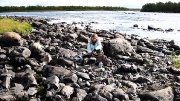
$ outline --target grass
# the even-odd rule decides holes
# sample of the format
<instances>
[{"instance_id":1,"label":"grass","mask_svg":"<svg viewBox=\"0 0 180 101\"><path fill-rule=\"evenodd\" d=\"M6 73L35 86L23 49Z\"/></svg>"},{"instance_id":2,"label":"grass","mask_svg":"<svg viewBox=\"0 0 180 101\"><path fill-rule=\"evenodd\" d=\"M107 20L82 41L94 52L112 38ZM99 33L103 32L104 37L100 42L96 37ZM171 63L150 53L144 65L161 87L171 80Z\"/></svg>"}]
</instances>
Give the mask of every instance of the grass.
<instances>
[{"instance_id":1,"label":"grass","mask_svg":"<svg viewBox=\"0 0 180 101\"><path fill-rule=\"evenodd\" d=\"M0 18L0 34L2 34L6 32L15 32L26 35L30 34L30 32L32 29L31 25L26 22L14 21L16 20L5 18Z\"/></svg>"},{"instance_id":2,"label":"grass","mask_svg":"<svg viewBox=\"0 0 180 101\"><path fill-rule=\"evenodd\" d=\"M176 68L180 68L180 58L174 53L176 52L172 52L171 56L172 62L172 66Z\"/></svg>"}]
</instances>

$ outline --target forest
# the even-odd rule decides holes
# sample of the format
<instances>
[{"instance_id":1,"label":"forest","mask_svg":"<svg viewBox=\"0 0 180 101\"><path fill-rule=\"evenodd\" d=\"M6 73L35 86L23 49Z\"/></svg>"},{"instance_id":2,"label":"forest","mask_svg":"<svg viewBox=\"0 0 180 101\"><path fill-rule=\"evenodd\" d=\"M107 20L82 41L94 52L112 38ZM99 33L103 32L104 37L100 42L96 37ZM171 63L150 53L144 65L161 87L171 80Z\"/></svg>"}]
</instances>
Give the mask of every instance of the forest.
<instances>
[{"instance_id":1,"label":"forest","mask_svg":"<svg viewBox=\"0 0 180 101\"><path fill-rule=\"evenodd\" d=\"M165 3L161 2L153 3L148 3L142 6L141 12L157 12L172 13L180 13L180 2L178 3L173 2L169 1Z\"/></svg>"},{"instance_id":2,"label":"forest","mask_svg":"<svg viewBox=\"0 0 180 101\"><path fill-rule=\"evenodd\" d=\"M120 7L104 6L0 6L0 12L21 12L36 11L122 11L131 10L129 9L124 7Z\"/></svg>"}]
</instances>

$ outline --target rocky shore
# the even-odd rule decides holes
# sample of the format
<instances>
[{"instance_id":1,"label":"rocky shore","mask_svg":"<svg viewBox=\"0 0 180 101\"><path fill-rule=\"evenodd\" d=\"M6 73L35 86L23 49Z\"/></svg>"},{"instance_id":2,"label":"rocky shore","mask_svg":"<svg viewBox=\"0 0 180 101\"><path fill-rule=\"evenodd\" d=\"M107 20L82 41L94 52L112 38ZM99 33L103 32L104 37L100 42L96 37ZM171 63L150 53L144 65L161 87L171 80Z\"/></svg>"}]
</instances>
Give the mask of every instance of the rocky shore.
<instances>
[{"instance_id":1,"label":"rocky shore","mask_svg":"<svg viewBox=\"0 0 180 101\"><path fill-rule=\"evenodd\" d=\"M98 30L93 29L88 25L83 29L76 27L75 24L67 24L66 22L49 24L49 19L41 18L18 16L8 16L8 18L12 18L16 20L29 22L33 27L31 34L27 36L14 33L7 33L3 35L0 35L0 47L1 45L0 54L0 101L180 101L180 70L173 67L171 67L172 62L170 57L172 52L175 52L178 56L180 53L180 47L173 40L169 41L161 39L154 39L156 40L141 38L135 35L127 35L116 31ZM102 40L104 53L108 58L112 60L112 64L99 68L94 64L89 64L81 67L78 62L74 62L75 57L86 53L86 39L93 33L97 33Z\"/></svg>"}]
</instances>

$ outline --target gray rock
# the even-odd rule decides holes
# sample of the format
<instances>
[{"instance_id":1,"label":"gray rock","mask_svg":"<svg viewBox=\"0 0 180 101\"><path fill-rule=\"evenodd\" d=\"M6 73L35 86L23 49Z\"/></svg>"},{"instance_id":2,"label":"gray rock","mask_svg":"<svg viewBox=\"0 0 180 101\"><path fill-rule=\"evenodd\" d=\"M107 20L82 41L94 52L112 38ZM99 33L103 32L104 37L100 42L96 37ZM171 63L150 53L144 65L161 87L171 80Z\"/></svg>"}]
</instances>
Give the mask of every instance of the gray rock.
<instances>
[{"instance_id":1,"label":"gray rock","mask_svg":"<svg viewBox=\"0 0 180 101\"><path fill-rule=\"evenodd\" d=\"M46 89L53 89L51 88L58 89L59 89L59 78L55 75L50 76L52 77L48 77L46 81L45 81L48 88Z\"/></svg>"},{"instance_id":2,"label":"gray rock","mask_svg":"<svg viewBox=\"0 0 180 101\"><path fill-rule=\"evenodd\" d=\"M28 95L32 96L36 94L37 92L36 88L35 87L31 87L27 90L28 94Z\"/></svg>"},{"instance_id":3,"label":"gray rock","mask_svg":"<svg viewBox=\"0 0 180 101\"><path fill-rule=\"evenodd\" d=\"M167 88L155 91L150 92L146 92L141 94L140 95L141 100L147 100L162 101L174 101L173 98L174 100L174 96L173 89L171 87L167 87Z\"/></svg>"},{"instance_id":4,"label":"gray rock","mask_svg":"<svg viewBox=\"0 0 180 101\"><path fill-rule=\"evenodd\" d=\"M14 97L16 96L10 95L0 95L0 100L3 101L15 101L18 100Z\"/></svg>"},{"instance_id":5,"label":"gray rock","mask_svg":"<svg viewBox=\"0 0 180 101\"><path fill-rule=\"evenodd\" d=\"M103 42L104 44L104 48L103 46L104 52L104 53L110 56L114 56L120 54L126 54L128 52L132 53L134 51L132 46L131 46L130 42L127 41L127 40L120 38L115 38L117 39L112 39L108 41Z\"/></svg>"},{"instance_id":6,"label":"gray rock","mask_svg":"<svg viewBox=\"0 0 180 101\"><path fill-rule=\"evenodd\" d=\"M4 78L2 86L6 88L6 89L10 88L11 79L11 75L10 74L8 75Z\"/></svg>"},{"instance_id":7,"label":"gray rock","mask_svg":"<svg viewBox=\"0 0 180 101\"><path fill-rule=\"evenodd\" d=\"M109 101L107 99L99 95L96 95L92 97L91 100L94 101Z\"/></svg>"},{"instance_id":8,"label":"gray rock","mask_svg":"<svg viewBox=\"0 0 180 101\"><path fill-rule=\"evenodd\" d=\"M46 65L43 67L42 73L43 72L42 74L47 77L53 75L55 75L59 77L64 76L70 73L70 71L60 66L61 67L56 66Z\"/></svg>"},{"instance_id":9,"label":"gray rock","mask_svg":"<svg viewBox=\"0 0 180 101\"><path fill-rule=\"evenodd\" d=\"M34 73L29 73L27 76L28 81L26 87L31 87L29 86L33 87L31 86L37 86L38 85L36 80L33 74Z\"/></svg>"},{"instance_id":10,"label":"gray rock","mask_svg":"<svg viewBox=\"0 0 180 101\"><path fill-rule=\"evenodd\" d=\"M78 76L86 80L90 80L90 78L88 74L87 73L77 72L77 76Z\"/></svg>"},{"instance_id":11,"label":"gray rock","mask_svg":"<svg viewBox=\"0 0 180 101\"><path fill-rule=\"evenodd\" d=\"M61 89L61 94L67 97L67 98L71 98L70 97L73 93L74 92L74 88L73 88L69 86L64 86L62 90Z\"/></svg>"},{"instance_id":12,"label":"gray rock","mask_svg":"<svg viewBox=\"0 0 180 101\"><path fill-rule=\"evenodd\" d=\"M63 48L60 48L58 52L59 54L60 52L61 56L65 57L63 58L73 59L73 56L74 58L77 54L77 53L71 50Z\"/></svg>"},{"instance_id":13,"label":"gray rock","mask_svg":"<svg viewBox=\"0 0 180 101\"><path fill-rule=\"evenodd\" d=\"M4 54L0 54L0 61L5 61L7 58L8 57Z\"/></svg>"},{"instance_id":14,"label":"gray rock","mask_svg":"<svg viewBox=\"0 0 180 101\"><path fill-rule=\"evenodd\" d=\"M14 50L11 51L10 56L11 58L18 57L25 57L26 58L30 56L31 54L31 52L28 48L24 47L15 47Z\"/></svg>"},{"instance_id":15,"label":"gray rock","mask_svg":"<svg viewBox=\"0 0 180 101\"><path fill-rule=\"evenodd\" d=\"M76 96L78 100L79 101L83 101L87 94L87 92L85 90L81 89L77 89L76 92Z\"/></svg>"},{"instance_id":16,"label":"gray rock","mask_svg":"<svg viewBox=\"0 0 180 101\"><path fill-rule=\"evenodd\" d=\"M73 73L72 75L71 73L69 74L64 77L64 81L67 82L73 83L77 83L78 78L76 74Z\"/></svg>"}]
</instances>

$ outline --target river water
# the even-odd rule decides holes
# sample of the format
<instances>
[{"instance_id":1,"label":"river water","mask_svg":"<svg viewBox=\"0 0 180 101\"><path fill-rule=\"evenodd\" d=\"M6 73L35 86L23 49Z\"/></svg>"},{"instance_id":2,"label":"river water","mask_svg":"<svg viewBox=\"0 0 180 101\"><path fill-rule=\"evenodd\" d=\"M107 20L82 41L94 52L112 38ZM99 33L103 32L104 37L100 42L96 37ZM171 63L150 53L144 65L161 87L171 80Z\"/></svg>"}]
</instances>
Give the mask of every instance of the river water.
<instances>
[{"instance_id":1,"label":"river water","mask_svg":"<svg viewBox=\"0 0 180 101\"><path fill-rule=\"evenodd\" d=\"M6 15L11 16L31 16L40 17L51 18L56 19L49 22L51 23L66 22L70 24L73 22L82 23L83 21L84 25L86 25L90 23L93 27L93 29L101 29L110 30L108 29L120 31L122 33L139 35L141 37L145 37L151 39L156 39L175 40L179 45L180 43L180 18L180 14L178 13L150 13L146 12L130 11L51 11L49 12L8 12L0 13L1 17ZM165 30L170 28L175 30L171 32L152 31L144 30L142 30L148 28L148 25L152 25L156 28L160 28L164 30ZM134 24L138 24L138 28L134 28L133 26ZM80 24L76 24L76 26L80 27L82 25Z\"/></svg>"}]
</instances>

